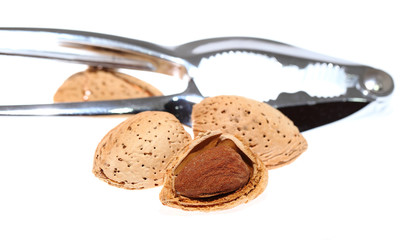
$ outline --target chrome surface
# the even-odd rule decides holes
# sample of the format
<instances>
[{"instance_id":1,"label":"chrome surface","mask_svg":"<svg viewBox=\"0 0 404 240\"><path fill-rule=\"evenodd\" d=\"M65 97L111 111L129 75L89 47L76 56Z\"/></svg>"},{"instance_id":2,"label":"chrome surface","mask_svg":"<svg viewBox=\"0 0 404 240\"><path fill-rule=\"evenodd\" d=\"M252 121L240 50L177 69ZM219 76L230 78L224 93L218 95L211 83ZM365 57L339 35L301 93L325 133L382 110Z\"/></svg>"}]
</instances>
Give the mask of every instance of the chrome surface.
<instances>
[{"instance_id":1,"label":"chrome surface","mask_svg":"<svg viewBox=\"0 0 404 240\"><path fill-rule=\"evenodd\" d=\"M187 89L181 93L172 95L143 98L119 100L99 101L77 102L65 103L21 105L7 106L0 106L0 115L5 116L78 116L101 115L130 114L134 114L145 111L166 111L171 113L177 117L182 123L188 126L191 126L191 114L193 105L201 101L203 97L198 90L192 79L188 83Z\"/></svg>"},{"instance_id":2,"label":"chrome surface","mask_svg":"<svg viewBox=\"0 0 404 240\"><path fill-rule=\"evenodd\" d=\"M264 39L245 37L229 37L200 40L173 47L167 47L132 39L110 35L87 32L56 29L22 28L0 28L0 54L54 59L87 64L91 66L114 68L128 68L156 72L179 77L189 81L189 85L185 92L168 96L138 99L92 102L30 105L0 106L0 115L95 115L130 114L148 110L159 110L173 112L185 125L190 125L190 117L193 104L204 98L193 81L194 73L204 59L227 52L253 53L266 56L273 59L288 71L288 67L299 69L301 78L313 78L311 71L323 81L336 81L344 90L341 95L328 97L317 97L304 91L298 91L294 93L280 93L276 99L267 101L267 103L277 108L340 102L363 102L382 101L390 96L394 89L393 79L387 73L377 69L319 54L282 43Z\"/></svg>"}]
</instances>

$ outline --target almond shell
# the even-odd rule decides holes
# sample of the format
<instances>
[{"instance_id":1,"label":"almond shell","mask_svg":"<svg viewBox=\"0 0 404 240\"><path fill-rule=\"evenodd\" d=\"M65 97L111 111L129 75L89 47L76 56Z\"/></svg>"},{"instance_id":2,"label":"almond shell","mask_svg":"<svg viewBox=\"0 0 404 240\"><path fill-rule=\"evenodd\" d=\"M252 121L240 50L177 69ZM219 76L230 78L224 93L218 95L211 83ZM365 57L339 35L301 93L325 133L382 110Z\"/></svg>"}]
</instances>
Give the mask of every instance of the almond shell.
<instances>
[{"instance_id":1,"label":"almond shell","mask_svg":"<svg viewBox=\"0 0 404 240\"><path fill-rule=\"evenodd\" d=\"M193 211L209 211L229 209L254 199L263 192L267 185L268 177L268 172L265 166L260 160L241 140L230 134L225 134L220 131L212 131L199 135L174 156L167 169L163 187L160 193L160 201L167 206L184 210ZM243 158L246 158L249 163L251 170L251 177L246 185L232 193L227 194L206 199L200 199L190 198L177 194L174 188L174 184L176 175L181 166L188 155L206 146L215 141L219 142L226 140L231 140L243 154Z\"/></svg>"},{"instance_id":2,"label":"almond shell","mask_svg":"<svg viewBox=\"0 0 404 240\"><path fill-rule=\"evenodd\" d=\"M111 185L122 188L129 189L141 189L154 187L162 184L165 171L170 159L191 140L191 136L186 131L183 126L172 114L166 112L150 111L146 111L135 115L127 119L107 133L98 145L94 155L93 172L97 177Z\"/></svg>"},{"instance_id":3,"label":"almond shell","mask_svg":"<svg viewBox=\"0 0 404 240\"><path fill-rule=\"evenodd\" d=\"M158 89L144 81L132 76L111 70L89 68L88 70L77 73L69 77L58 89L54 95L54 102L77 102L86 101L109 100L137 98L155 96L161 96L162 94Z\"/></svg>"},{"instance_id":4,"label":"almond shell","mask_svg":"<svg viewBox=\"0 0 404 240\"><path fill-rule=\"evenodd\" d=\"M205 132L215 130L220 130L225 133L229 133L244 139L253 152L262 160L268 169L274 169L291 163L307 149L307 142L299 130L288 117L268 104L251 99L239 96L230 96L225 95L207 98L199 103L194 105L192 113L192 120L194 135Z\"/></svg>"}]
</instances>

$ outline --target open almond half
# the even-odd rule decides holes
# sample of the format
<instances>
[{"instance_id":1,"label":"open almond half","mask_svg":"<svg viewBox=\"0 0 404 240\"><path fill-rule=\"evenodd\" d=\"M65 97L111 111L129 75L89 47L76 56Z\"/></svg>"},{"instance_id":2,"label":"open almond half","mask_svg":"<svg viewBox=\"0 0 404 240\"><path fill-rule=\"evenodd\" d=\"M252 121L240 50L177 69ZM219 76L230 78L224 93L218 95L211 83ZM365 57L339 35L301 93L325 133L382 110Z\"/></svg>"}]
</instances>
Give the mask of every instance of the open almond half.
<instances>
[{"instance_id":1,"label":"open almond half","mask_svg":"<svg viewBox=\"0 0 404 240\"><path fill-rule=\"evenodd\" d=\"M186 210L208 211L229 209L253 199L263 192L267 184L268 178L267 169L263 163L241 140L230 134L224 134L220 131L214 131L212 132L207 132L198 136L175 155L171 161L166 171L164 183L160 196L160 201L165 205Z\"/></svg>"}]
</instances>

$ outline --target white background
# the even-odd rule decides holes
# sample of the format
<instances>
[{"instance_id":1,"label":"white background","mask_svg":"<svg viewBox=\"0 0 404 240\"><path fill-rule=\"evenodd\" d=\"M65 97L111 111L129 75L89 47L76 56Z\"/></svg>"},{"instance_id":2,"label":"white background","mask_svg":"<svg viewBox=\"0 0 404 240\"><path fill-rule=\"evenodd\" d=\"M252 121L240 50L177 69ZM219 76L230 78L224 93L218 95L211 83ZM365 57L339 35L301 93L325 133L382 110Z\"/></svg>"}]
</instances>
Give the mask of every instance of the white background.
<instances>
[{"instance_id":1,"label":"white background","mask_svg":"<svg viewBox=\"0 0 404 240\"><path fill-rule=\"evenodd\" d=\"M95 178L91 172L94 151L101 138L124 118L62 117L0 117L0 239L182 239L231 238L305 239L404 239L404 200L403 115L403 81L404 73L402 59L404 53L402 27L404 19L399 1L188 1L75 1L13 1L1 1L0 27L39 27L73 29L113 34L168 45L175 45L204 38L227 36L248 36L265 38L283 42L332 56L380 68L392 75L396 85L394 96L384 110L366 109L346 119L303 133L309 144L308 150L291 165L269 172L269 182L265 192L252 202L227 211L210 213L186 212L162 206L158 198L160 188L138 191L131 191L114 188ZM55 63L44 60L30 60L13 57L2 58L1 75L1 104L10 104L10 100L29 103L51 101L54 90L69 75L84 69L83 66ZM258 88L244 79L243 88L250 95ZM213 82L217 88L231 85L232 81Z\"/></svg>"}]
</instances>

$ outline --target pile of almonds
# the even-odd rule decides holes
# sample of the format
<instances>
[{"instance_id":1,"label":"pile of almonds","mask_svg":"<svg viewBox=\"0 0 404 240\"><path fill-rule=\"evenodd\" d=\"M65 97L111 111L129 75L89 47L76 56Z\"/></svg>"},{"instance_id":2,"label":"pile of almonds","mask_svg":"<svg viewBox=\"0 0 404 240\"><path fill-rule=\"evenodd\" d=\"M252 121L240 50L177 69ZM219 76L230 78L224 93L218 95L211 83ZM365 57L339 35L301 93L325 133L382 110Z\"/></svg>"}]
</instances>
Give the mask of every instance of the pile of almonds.
<instances>
[{"instance_id":1,"label":"pile of almonds","mask_svg":"<svg viewBox=\"0 0 404 240\"><path fill-rule=\"evenodd\" d=\"M193 107L192 120L194 140L175 116L167 112L151 111L139 113L130 117L108 132L98 145L94 155L93 172L95 176L113 186L131 190L149 188L163 185L160 195L160 201L165 205L185 210L210 211L228 209L249 201L255 198L264 191L268 180L268 170L280 167L292 162L307 149L307 142L293 123L279 111L267 104L239 96L218 96L205 99ZM147 83L133 77L112 70L91 68L73 75L64 82L54 96L54 102L90 101L145 97L163 95L160 91Z\"/></svg>"},{"instance_id":2,"label":"pile of almonds","mask_svg":"<svg viewBox=\"0 0 404 240\"><path fill-rule=\"evenodd\" d=\"M165 205L186 210L209 211L227 209L256 198L267 186L268 170L288 164L297 158L307 147L306 141L290 120L277 110L264 103L238 96L218 96L205 99L193 107L192 119L195 138L191 138L182 125L171 113L152 111L139 113L127 119L113 129L102 139L97 148L94 159L93 172L97 177L114 186L129 189L141 189L163 185L160 195L161 202Z\"/></svg>"}]
</instances>

